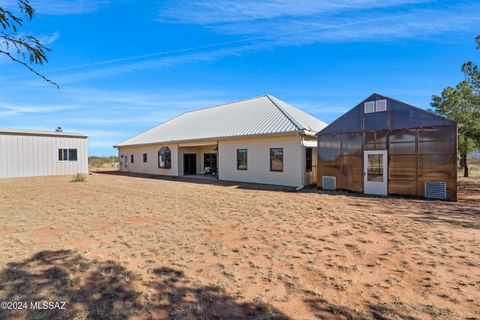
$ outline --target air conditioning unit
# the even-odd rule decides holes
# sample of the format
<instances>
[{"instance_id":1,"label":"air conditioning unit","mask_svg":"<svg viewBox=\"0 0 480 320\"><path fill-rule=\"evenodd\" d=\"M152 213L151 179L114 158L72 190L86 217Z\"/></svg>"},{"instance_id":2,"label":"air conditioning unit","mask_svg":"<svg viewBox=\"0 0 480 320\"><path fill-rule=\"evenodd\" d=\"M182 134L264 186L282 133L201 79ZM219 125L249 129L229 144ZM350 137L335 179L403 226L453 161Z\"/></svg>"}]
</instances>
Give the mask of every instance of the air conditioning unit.
<instances>
[{"instance_id":1,"label":"air conditioning unit","mask_svg":"<svg viewBox=\"0 0 480 320\"><path fill-rule=\"evenodd\" d=\"M364 105L364 113L371 113L375 112L375 102L373 101L368 101L370 102L365 102Z\"/></svg>"},{"instance_id":2,"label":"air conditioning unit","mask_svg":"<svg viewBox=\"0 0 480 320\"><path fill-rule=\"evenodd\" d=\"M336 190L336 177L334 176L322 176L322 188L325 190Z\"/></svg>"},{"instance_id":3,"label":"air conditioning unit","mask_svg":"<svg viewBox=\"0 0 480 320\"><path fill-rule=\"evenodd\" d=\"M375 111L377 112L386 111L387 109L387 100L385 99L383 100L377 100L375 103Z\"/></svg>"},{"instance_id":4,"label":"air conditioning unit","mask_svg":"<svg viewBox=\"0 0 480 320\"><path fill-rule=\"evenodd\" d=\"M436 199L445 200L446 198L446 182L440 181L426 181L425 184L425 197L431 199Z\"/></svg>"}]
</instances>

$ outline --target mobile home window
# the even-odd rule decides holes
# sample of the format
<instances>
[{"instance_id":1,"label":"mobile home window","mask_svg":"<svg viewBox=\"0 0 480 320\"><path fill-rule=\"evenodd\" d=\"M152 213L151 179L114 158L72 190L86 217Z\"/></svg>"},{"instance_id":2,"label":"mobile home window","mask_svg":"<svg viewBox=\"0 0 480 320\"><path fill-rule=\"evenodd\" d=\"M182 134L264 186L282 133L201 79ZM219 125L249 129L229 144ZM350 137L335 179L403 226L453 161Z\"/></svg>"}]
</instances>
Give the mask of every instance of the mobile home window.
<instances>
[{"instance_id":1,"label":"mobile home window","mask_svg":"<svg viewBox=\"0 0 480 320\"><path fill-rule=\"evenodd\" d=\"M270 171L277 172L282 172L283 170L283 148L271 148L270 151Z\"/></svg>"},{"instance_id":2,"label":"mobile home window","mask_svg":"<svg viewBox=\"0 0 480 320\"><path fill-rule=\"evenodd\" d=\"M143 155L143 162L146 163L147 163L147 155L145 152Z\"/></svg>"},{"instance_id":3,"label":"mobile home window","mask_svg":"<svg viewBox=\"0 0 480 320\"><path fill-rule=\"evenodd\" d=\"M68 149L58 149L58 160L61 161L68 161Z\"/></svg>"},{"instance_id":4,"label":"mobile home window","mask_svg":"<svg viewBox=\"0 0 480 320\"><path fill-rule=\"evenodd\" d=\"M134 163L134 155L131 155L131 163Z\"/></svg>"},{"instance_id":5,"label":"mobile home window","mask_svg":"<svg viewBox=\"0 0 480 320\"><path fill-rule=\"evenodd\" d=\"M161 168L171 168L171 152L169 148L167 147L163 147L159 150L158 155L158 167Z\"/></svg>"},{"instance_id":6,"label":"mobile home window","mask_svg":"<svg viewBox=\"0 0 480 320\"><path fill-rule=\"evenodd\" d=\"M247 170L248 166L248 150L246 149L237 149L237 170Z\"/></svg>"},{"instance_id":7,"label":"mobile home window","mask_svg":"<svg viewBox=\"0 0 480 320\"><path fill-rule=\"evenodd\" d=\"M71 161L77 161L77 149L69 149L68 152L68 160Z\"/></svg>"},{"instance_id":8,"label":"mobile home window","mask_svg":"<svg viewBox=\"0 0 480 320\"><path fill-rule=\"evenodd\" d=\"M58 149L58 160L61 161L77 161L77 149Z\"/></svg>"},{"instance_id":9,"label":"mobile home window","mask_svg":"<svg viewBox=\"0 0 480 320\"><path fill-rule=\"evenodd\" d=\"M306 170L307 172L311 172L312 170L312 165L313 155L312 148L306 148Z\"/></svg>"}]
</instances>

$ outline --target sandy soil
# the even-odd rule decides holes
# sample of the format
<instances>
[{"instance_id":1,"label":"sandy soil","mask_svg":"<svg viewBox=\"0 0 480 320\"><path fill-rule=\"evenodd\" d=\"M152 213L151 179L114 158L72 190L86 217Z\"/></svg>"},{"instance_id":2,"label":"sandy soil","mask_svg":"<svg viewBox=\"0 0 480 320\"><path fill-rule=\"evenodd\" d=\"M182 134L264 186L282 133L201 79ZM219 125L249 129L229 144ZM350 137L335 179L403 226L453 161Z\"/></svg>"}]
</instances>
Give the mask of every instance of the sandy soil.
<instances>
[{"instance_id":1,"label":"sandy soil","mask_svg":"<svg viewBox=\"0 0 480 320\"><path fill-rule=\"evenodd\" d=\"M440 319L480 318L480 182L472 180L462 180L458 203L396 198L380 198L341 194L327 194L312 190L293 192L246 185L220 184L216 185L98 173L89 176L86 182L71 182L71 177L49 177L0 181L0 301L66 301L66 310L40 310L0 311L0 318L67 319L145 319L152 318L197 319L251 318L258 319Z\"/></svg>"}]
</instances>

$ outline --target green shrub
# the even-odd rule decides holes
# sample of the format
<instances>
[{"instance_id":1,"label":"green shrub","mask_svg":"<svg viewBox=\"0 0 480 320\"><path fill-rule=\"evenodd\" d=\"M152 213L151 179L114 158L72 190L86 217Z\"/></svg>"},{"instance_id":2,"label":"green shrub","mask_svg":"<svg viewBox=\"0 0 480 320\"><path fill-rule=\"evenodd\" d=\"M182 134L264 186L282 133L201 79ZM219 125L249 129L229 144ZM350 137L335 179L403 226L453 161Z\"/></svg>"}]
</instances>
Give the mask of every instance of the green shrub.
<instances>
[{"instance_id":1,"label":"green shrub","mask_svg":"<svg viewBox=\"0 0 480 320\"><path fill-rule=\"evenodd\" d=\"M77 173L74 175L73 176L71 181L74 182L82 182L86 181L87 177L85 174Z\"/></svg>"}]
</instances>

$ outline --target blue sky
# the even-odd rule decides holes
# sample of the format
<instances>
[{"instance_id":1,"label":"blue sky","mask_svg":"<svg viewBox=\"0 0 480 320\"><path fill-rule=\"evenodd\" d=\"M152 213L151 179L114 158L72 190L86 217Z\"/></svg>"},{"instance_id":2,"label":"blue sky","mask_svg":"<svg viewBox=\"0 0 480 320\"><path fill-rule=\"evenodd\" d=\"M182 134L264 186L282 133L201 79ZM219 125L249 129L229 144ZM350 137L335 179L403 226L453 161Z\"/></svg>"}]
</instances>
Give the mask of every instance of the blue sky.
<instances>
[{"instance_id":1,"label":"blue sky","mask_svg":"<svg viewBox=\"0 0 480 320\"><path fill-rule=\"evenodd\" d=\"M475 50L474 36L480 33L480 3L476 1L372 0L327 1L301 0L230 1L226 0L143 1L136 0L30 0L37 11L33 21L25 24L23 31L34 34L53 50L49 57L49 64L37 69L60 84L57 89L5 59L0 57L0 127L51 130L60 125L64 130L89 134L89 155L115 155L114 144L183 112L268 93L278 97L329 123L373 92L381 93L424 108L428 107L432 94L438 94L443 87L455 84L464 78L459 68L467 60L480 61L480 51ZM15 0L0 0L0 5L13 8Z\"/></svg>"}]
</instances>

